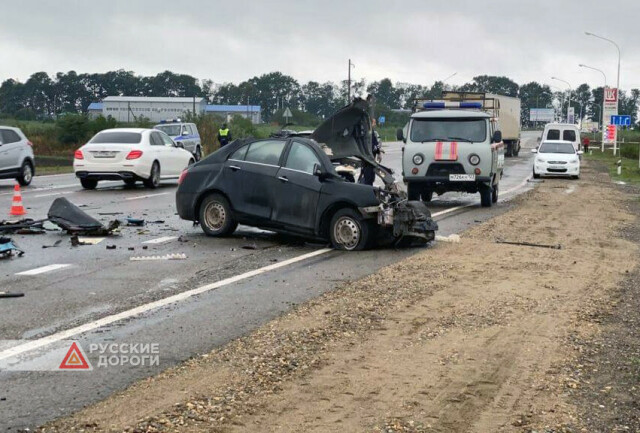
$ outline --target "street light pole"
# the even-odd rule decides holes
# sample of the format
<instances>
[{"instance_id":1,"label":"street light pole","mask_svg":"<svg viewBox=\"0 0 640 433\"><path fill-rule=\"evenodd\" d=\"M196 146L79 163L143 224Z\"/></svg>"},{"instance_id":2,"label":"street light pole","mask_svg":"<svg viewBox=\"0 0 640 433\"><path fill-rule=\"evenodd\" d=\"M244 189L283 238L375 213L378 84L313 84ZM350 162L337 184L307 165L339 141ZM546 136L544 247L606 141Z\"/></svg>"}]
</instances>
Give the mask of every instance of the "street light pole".
<instances>
[{"instance_id":1,"label":"street light pole","mask_svg":"<svg viewBox=\"0 0 640 433\"><path fill-rule=\"evenodd\" d=\"M569 118L569 109L571 106L571 98L572 88L569 82L566 81L558 78L556 77L551 77L551 79L559 81L564 83L568 85L569 87L568 105L567 109L566 120L568 124Z\"/></svg>"},{"instance_id":2,"label":"street light pole","mask_svg":"<svg viewBox=\"0 0 640 433\"><path fill-rule=\"evenodd\" d=\"M618 114L620 94L620 88L619 90L620 82L620 72L621 56L621 52L620 48L618 44L612 40L589 32L584 32L588 36L592 36L597 38L608 42L612 44L616 47L618 54L617 74L616 89L617 94L616 105L616 114ZM616 154L617 146L617 139L614 143L614 155ZM603 91L603 105L605 96ZM603 129L604 127L604 121L603 123Z\"/></svg>"},{"instance_id":3,"label":"street light pole","mask_svg":"<svg viewBox=\"0 0 640 433\"><path fill-rule=\"evenodd\" d=\"M603 75L604 79L603 96L601 112L601 124L603 129L602 133L601 148L601 152L604 152L604 133L605 135L604 128L604 106L605 94L607 86L607 80L606 75L602 70L583 64L579 64L579 67L581 67L589 69L594 70L601 73Z\"/></svg>"}]
</instances>

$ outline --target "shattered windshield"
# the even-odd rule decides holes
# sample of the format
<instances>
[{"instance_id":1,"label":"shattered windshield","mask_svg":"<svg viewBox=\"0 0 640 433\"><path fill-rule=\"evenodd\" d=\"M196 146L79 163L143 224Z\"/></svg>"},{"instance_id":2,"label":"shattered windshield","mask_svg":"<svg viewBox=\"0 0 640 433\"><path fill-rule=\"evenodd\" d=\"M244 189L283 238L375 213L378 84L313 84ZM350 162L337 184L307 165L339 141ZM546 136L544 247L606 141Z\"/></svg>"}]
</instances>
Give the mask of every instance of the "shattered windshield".
<instances>
[{"instance_id":1,"label":"shattered windshield","mask_svg":"<svg viewBox=\"0 0 640 433\"><path fill-rule=\"evenodd\" d=\"M178 136L182 135L181 134L181 125L177 124L173 125L166 125L156 126L155 129L157 129L165 133L171 137Z\"/></svg>"},{"instance_id":2,"label":"shattered windshield","mask_svg":"<svg viewBox=\"0 0 640 433\"><path fill-rule=\"evenodd\" d=\"M456 141L485 142L487 134L487 127L485 118L475 119L466 119L462 118L448 119L437 119L431 118L427 119L417 118L413 120L411 130L411 141L415 142L442 141Z\"/></svg>"}]
</instances>

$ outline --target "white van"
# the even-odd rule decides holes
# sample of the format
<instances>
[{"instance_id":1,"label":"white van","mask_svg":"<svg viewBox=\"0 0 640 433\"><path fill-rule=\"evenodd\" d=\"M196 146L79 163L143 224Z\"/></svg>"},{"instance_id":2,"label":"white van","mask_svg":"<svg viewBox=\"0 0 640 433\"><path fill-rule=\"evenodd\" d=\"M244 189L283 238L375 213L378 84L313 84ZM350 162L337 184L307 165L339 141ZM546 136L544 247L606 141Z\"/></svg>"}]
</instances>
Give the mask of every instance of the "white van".
<instances>
[{"instance_id":1,"label":"white van","mask_svg":"<svg viewBox=\"0 0 640 433\"><path fill-rule=\"evenodd\" d=\"M581 149L580 132L578 126L579 125L563 123L547 123L542 135L541 142L554 141L567 141L572 143L576 151Z\"/></svg>"}]
</instances>

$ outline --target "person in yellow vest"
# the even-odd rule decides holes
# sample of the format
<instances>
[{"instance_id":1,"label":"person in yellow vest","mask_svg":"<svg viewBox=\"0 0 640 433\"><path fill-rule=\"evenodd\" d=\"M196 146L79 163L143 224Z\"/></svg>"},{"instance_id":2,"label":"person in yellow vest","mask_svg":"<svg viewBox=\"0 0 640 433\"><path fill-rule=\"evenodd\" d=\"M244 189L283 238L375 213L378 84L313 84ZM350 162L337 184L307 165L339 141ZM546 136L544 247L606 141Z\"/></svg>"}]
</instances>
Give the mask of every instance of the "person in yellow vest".
<instances>
[{"instance_id":1,"label":"person in yellow vest","mask_svg":"<svg viewBox=\"0 0 640 433\"><path fill-rule=\"evenodd\" d=\"M225 122L219 130L218 135L217 137L220 144L220 148L226 145L230 142L232 141L232 135L226 123Z\"/></svg>"}]
</instances>

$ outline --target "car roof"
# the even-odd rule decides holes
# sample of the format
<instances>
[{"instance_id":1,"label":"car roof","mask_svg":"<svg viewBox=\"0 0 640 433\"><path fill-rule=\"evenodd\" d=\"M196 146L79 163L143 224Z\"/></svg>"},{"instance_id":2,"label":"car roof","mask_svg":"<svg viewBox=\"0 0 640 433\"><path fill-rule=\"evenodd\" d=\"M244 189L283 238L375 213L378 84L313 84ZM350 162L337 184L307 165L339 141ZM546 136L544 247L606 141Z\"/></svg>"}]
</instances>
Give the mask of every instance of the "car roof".
<instances>
[{"instance_id":1,"label":"car roof","mask_svg":"<svg viewBox=\"0 0 640 433\"><path fill-rule=\"evenodd\" d=\"M153 129L145 128L109 128L111 129L107 129L100 131L100 133L105 132L123 132L142 133L147 131L151 131Z\"/></svg>"},{"instance_id":2,"label":"car roof","mask_svg":"<svg viewBox=\"0 0 640 433\"><path fill-rule=\"evenodd\" d=\"M567 144L573 146L574 144L573 142L565 140L544 140L541 144L549 143L550 144Z\"/></svg>"},{"instance_id":3,"label":"car roof","mask_svg":"<svg viewBox=\"0 0 640 433\"><path fill-rule=\"evenodd\" d=\"M420 111L415 113L410 117L415 118L488 118L491 116L489 114L481 111L473 110L450 110L445 109L443 110L430 110Z\"/></svg>"},{"instance_id":4,"label":"car roof","mask_svg":"<svg viewBox=\"0 0 640 433\"><path fill-rule=\"evenodd\" d=\"M0 124L0 128L5 129L14 130L12 131L18 132L22 132L20 128L16 127L1 125Z\"/></svg>"},{"instance_id":5,"label":"car roof","mask_svg":"<svg viewBox=\"0 0 640 433\"><path fill-rule=\"evenodd\" d=\"M554 123L549 123L545 125L545 129L548 128L553 127L572 128L578 129L578 125L574 124L564 123L560 123L552 122Z\"/></svg>"}]
</instances>

